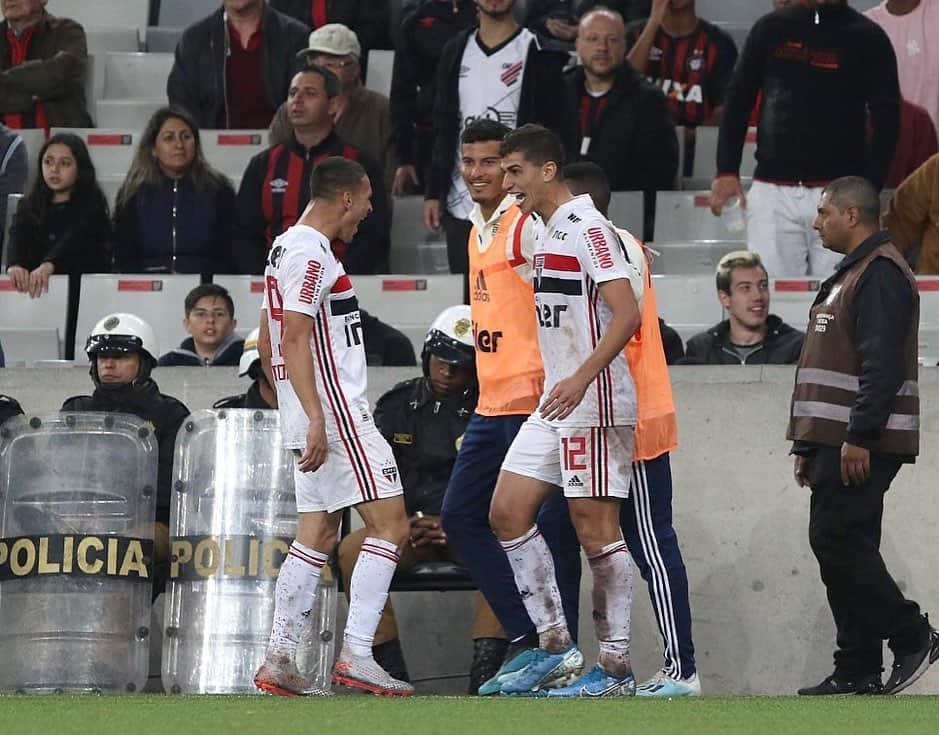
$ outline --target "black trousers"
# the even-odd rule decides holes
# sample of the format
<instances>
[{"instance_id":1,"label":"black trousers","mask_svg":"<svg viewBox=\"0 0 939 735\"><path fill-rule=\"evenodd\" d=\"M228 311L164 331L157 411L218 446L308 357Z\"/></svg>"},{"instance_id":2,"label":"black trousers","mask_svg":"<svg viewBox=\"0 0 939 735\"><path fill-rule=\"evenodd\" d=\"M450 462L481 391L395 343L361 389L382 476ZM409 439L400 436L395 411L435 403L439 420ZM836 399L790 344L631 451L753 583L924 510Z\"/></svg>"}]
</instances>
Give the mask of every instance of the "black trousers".
<instances>
[{"instance_id":1,"label":"black trousers","mask_svg":"<svg viewBox=\"0 0 939 735\"><path fill-rule=\"evenodd\" d=\"M882 646L885 639L895 654L904 654L919 650L929 636L929 625L916 602L905 599L886 567L880 551L884 496L902 463L890 458L871 455L871 478L862 486L843 486L840 475L840 448L823 447L818 450L811 461L808 474L812 491L809 528L810 545L818 561L837 630L837 649L834 656L836 677L849 680L879 672L883 669Z\"/></svg>"}]
</instances>

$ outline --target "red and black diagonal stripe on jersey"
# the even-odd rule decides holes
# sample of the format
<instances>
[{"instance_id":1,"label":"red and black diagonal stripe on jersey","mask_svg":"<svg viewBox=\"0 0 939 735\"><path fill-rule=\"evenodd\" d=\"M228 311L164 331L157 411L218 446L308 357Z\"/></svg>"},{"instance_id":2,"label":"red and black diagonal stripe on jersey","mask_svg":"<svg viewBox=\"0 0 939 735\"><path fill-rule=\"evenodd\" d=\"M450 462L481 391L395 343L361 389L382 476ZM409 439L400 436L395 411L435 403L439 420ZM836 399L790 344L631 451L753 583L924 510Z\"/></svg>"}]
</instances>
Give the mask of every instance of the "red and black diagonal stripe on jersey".
<instances>
[{"instance_id":1,"label":"red and black diagonal stripe on jersey","mask_svg":"<svg viewBox=\"0 0 939 735\"><path fill-rule=\"evenodd\" d=\"M598 420L600 426L612 426L614 422L614 395L611 365L607 365L598 375L595 381L597 394ZM602 329L600 321L598 305L600 297L599 290L595 282L588 275L586 278L587 286L588 323L592 349L596 349L597 345L602 337Z\"/></svg>"},{"instance_id":2,"label":"red and black diagonal stripe on jersey","mask_svg":"<svg viewBox=\"0 0 939 735\"><path fill-rule=\"evenodd\" d=\"M341 385L333 348L328 328L328 319L325 302L321 306L314 323L313 336L314 353L328 402L335 418L339 436L349 458L363 502L378 499L377 483L369 464L367 454L356 431L353 417Z\"/></svg>"}]
</instances>

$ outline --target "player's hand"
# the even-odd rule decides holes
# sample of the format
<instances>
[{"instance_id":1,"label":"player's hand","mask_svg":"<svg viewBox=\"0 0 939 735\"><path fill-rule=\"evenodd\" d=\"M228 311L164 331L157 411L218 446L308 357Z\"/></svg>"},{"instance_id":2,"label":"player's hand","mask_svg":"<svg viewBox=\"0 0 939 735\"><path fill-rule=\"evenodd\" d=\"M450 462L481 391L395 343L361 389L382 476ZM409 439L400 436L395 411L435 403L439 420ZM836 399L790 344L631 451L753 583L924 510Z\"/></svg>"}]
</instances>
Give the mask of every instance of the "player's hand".
<instances>
[{"instance_id":1,"label":"player's hand","mask_svg":"<svg viewBox=\"0 0 939 735\"><path fill-rule=\"evenodd\" d=\"M395 172L392 185L392 195L399 196L405 194L409 182L415 187L419 187L420 184L416 169L413 165L407 164L398 167Z\"/></svg>"},{"instance_id":2,"label":"player's hand","mask_svg":"<svg viewBox=\"0 0 939 735\"><path fill-rule=\"evenodd\" d=\"M576 39L578 30L577 24L571 23L561 19L555 18L549 18L546 22L546 27L550 34L559 40L572 41Z\"/></svg>"},{"instance_id":3,"label":"player's hand","mask_svg":"<svg viewBox=\"0 0 939 735\"><path fill-rule=\"evenodd\" d=\"M659 27L664 21L667 12L669 8L670 0L652 0L649 18L649 22Z\"/></svg>"},{"instance_id":4,"label":"player's hand","mask_svg":"<svg viewBox=\"0 0 939 735\"><path fill-rule=\"evenodd\" d=\"M310 421L308 426L306 440L306 447L298 462L298 469L302 472L312 472L317 470L326 460L328 445L325 430L325 423L321 417Z\"/></svg>"},{"instance_id":5,"label":"player's hand","mask_svg":"<svg viewBox=\"0 0 939 735\"><path fill-rule=\"evenodd\" d=\"M440 229L441 215L441 201L433 199L429 199L424 201L424 222L427 229L435 232Z\"/></svg>"},{"instance_id":6,"label":"player's hand","mask_svg":"<svg viewBox=\"0 0 939 735\"><path fill-rule=\"evenodd\" d=\"M864 484L870 477L870 450L844 442L841 449L841 479L844 486Z\"/></svg>"},{"instance_id":7,"label":"player's hand","mask_svg":"<svg viewBox=\"0 0 939 735\"><path fill-rule=\"evenodd\" d=\"M715 216L720 216L723 208L729 199L735 196L739 197L741 206L746 207L746 198L741 185L739 178L731 175L716 176L712 183L710 202L710 209Z\"/></svg>"},{"instance_id":8,"label":"player's hand","mask_svg":"<svg viewBox=\"0 0 939 735\"><path fill-rule=\"evenodd\" d=\"M439 516L424 515L421 513L416 513L410 517L409 521L410 527L410 534L411 546L416 547L431 545L445 545L447 542L447 537L441 526Z\"/></svg>"},{"instance_id":9,"label":"player's hand","mask_svg":"<svg viewBox=\"0 0 939 735\"><path fill-rule=\"evenodd\" d=\"M54 265L47 261L41 264L29 274L29 279L28 288L31 298L37 298L48 291L50 277L54 271Z\"/></svg>"},{"instance_id":10,"label":"player's hand","mask_svg":"<svg viewBox=\"0 0 939 735\"><path fill-rule=\"evenodd\" d=\"M30 273L24 268L20 266L11 266L7 269L7 273L16 290L21 293L26 293L29 289L29 281Z\"/></svg>"},{"instance_id":11,"label":"player's hand","mask_svg":"<svg viewBox=\"0 0 939 735\"><path fill-rule=\"evenodd\" d=\"M799 455L795 455L794 460L794 477L797 485L801 488L809 486L809 480L808 475L811 458Z\"/></svg>"},{"instance_id":12,"label":"player's hand","mask_svg":"<svg viewBox=\"0 0 939 735\"><path fill-rule=\"evenodd\" d=\"M562 420L570 415L582 401L589 381L584 380L578 373L574 374L556 383L543 403L540 408L541 417L547 420Z\"/></svg>"}]
</instances>

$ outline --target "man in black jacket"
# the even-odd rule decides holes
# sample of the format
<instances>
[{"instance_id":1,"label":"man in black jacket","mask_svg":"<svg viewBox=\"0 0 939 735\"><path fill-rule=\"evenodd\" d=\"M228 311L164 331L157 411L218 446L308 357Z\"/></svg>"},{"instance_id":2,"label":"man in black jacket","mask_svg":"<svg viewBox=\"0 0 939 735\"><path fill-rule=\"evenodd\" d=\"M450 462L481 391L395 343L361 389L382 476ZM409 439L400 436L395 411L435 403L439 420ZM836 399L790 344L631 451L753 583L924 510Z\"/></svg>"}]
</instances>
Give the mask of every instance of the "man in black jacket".
<instances>
[{"instance_id":1,"label":"man in black jacket","mask_svg":"<svg viewBox=\"0 0 939 735\"><path fill-rule=\"evenodd\" d=\"M879 226L880 204L876 190L861 177L842 177L824 188L815 224L826 247L842 257L834 274L822 284L810 312L808 333L796 373L787 438L793 441L794 475L797 485L811 488L809 540L818 563L837 631L834 672L819 684L798 690L802 696L899 693L919 678L939 657L939 635L915 601L907 599L889 572L880 551L885 494L904 463L913 463L919 451L920 407L918 388L918 355L919 297L916 281L906 261ZM881 684L884 639L895 656L887 683Z\"/></svg>"},{"instance_id":2,"label":"man in black jacket","mask_svg":"<svg viewBox=\"0 0 939 735\"><path fill-rule=\"evenodd\" d=\"M390 211L380 166L336 135L332 115L334 100L340 95L340 83L334 74L323 67L311 66L295 75L290 84L287 109L293 136L288 143L273 146L252 158L245 171L236 200L233 233L233 255L238 272L256 274L263 272L268 251L274 239L296 223L310 200L310 174L319 162L330 156L339 156L359 162L367 171L372 188L372 212L363 220L351 242L333 241L333 250L348 274L368 274L386 272L390 241Z\"/></svg>"},{"instance_id":3,"label":"man in black jacket","mask_svg":"<svg viewBox=\"0 0 939 735\"><path fill-rule=\"evenodd\" d=\"M154 537L155 561L154 593L158 595L165 583L167 570L169 519L170 513L173 461L176 436L183 422L190 412L186 406L175 398L162 394L150 375L159 352L154 331L146 322L132 314L119 313L106 316L93 328L86 345L86 352L91 363L90 372L95 388L92 395L73 396L64 402L61 411L121 412L136 415L151 424L158 443L159 465L157 483L156 526Z\"/></svg>"},{"instance_id":4,"label":"man in black jacket","mask_svg":"<svg viewBox=\"0 0 939 735\"><path fill-rule=\"evenodd\" d=\"M185 30L176 47L174 64L167 82L167 96L171 104L187 109L195 118L200 128L247 129L266 129L279 105L286 99L291 77L302 65L295 55L306 46L309 29L299 22L274 10L262 0L223 0L222 8Z\"/></svg>"},{"instance_id":5,"label":"man in black jacket","mask_svg":"<svg viewBox=\"0 0 939 735\"><path fill-rule=\"evenodd\" d=\"M625 26L619 14L611 10L600 9L589 12L581 19L576 45L581 64L566 75L568 103L577 113L579 127L576 143L579 159L596 162L606 173L612 191L646 191L650 202L654 202L654 191L672 188L678 166L679 149L673 120L664 94L625 62Z\"/></svg>"},{"instance_id":6,"label":"man in black jacket","mask_svg":"<svg viewBox=\"0 0 939 735\"><path fill-rule=\"evenodd\" d=\"M472 0L427 0L403 19L394 59L390 98L390 115L396 162L392 193L398 195L409 193L422 193L429 175L434 134L433 112L438 66L443 48L447 41L460 32L476 25L476 6Z\"/></svg>"},{"instance_id":7,"label":"man in black jacket","mask_svg":"<svg viewBox=\"0 0 939 735\"><path fill-rule=\"evenodd\" d=\"M340 23L352 29L357 34L364 56L371 48L391 48L389 41L389 3L385 0L269 0L271 8L294 18L314 30L330 23Z\"/></svg>"},{"instance_id":8,"label":"man in black jacket","mask_svg":"<svg viewBox=\"0 0 939 735\"><path fill-rule=\"evenodd\" d=\"M718 265L716 275L718 297L729 317L710 329L687 340L685 356L677 362L684 365L727 364L795 364L798 360L805 335L786 324L778 317L769 313L770 297L768 274L758 254L748 251L736 251L724 255Z\"/></svg>"},{"instance_id":9,"label":"man in black jacket","mask_svg":"<svg viewBox=\"0 0 939 735\"><path fill-rule=\"evenodd\" d=\"M778 276L830 275L839 258L825 249L811 226L823 186L845 175L864 175L878 190L884 185L899 134L901 105L896 58L889 38L879 26L848 6L846 0L811 0L779 9L759 19L752 28L728 90L717 150L717 175L712 183L711 208L716 216L734 196L747 206L747 237L749 249L760 253L769 270ZM738 175L750 116L761 90L754 183L745 198Z\"/></svg>"},{"instance_id":10,"label":"man in black jacket","mask_svg":"<svg viewBox=\"0 0 939 735\"><path fill-rule=\"evenodd\" d=\"M570 150L573 144L573 112L557 100L563 89L562 69L568 58L566 51L545 43L528 30L520 27L514 16L515 0L475 0L479 13L479 27L461 32L447 43L442 52L438 69L437 92L434 107L434 145L430 175L425 190L424 224L434 232L443 226L446 233L448 256L451 273L467 273L467 242L471 225L468 219L473 203L460 171L459 160L461 131L477 118L493 118L513 129L527 123L538 123L553 130Z\"/></svg>"}]
</instances>

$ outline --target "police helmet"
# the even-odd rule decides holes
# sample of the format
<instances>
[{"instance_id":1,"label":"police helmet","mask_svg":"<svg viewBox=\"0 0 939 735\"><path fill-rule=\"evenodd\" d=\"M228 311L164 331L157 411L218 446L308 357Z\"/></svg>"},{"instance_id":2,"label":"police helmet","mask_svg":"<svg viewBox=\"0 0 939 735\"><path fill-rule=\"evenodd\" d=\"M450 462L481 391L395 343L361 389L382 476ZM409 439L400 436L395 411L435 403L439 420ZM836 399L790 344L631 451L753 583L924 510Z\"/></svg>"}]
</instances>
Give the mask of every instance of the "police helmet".
<instances>
[{"instance_id":1,"label":"police helmet","mask_svg":"<svg viewBox=\"0 0 939 735\"><path fill-rule=\"evenodd\" d=\"M258 350L259 328L255 328L249 333L244 342L243 352L239 362L239 376L250 375L253 367L260 361L260 355ZM253 379L256 376L251 375Z\"/></svg>"},{"instance_id":2,"label":"police helmet","mask_svg":"<svg viewBox=\"0 0 939 735\"><path fill-rule=\"evenodd\" d=\"M85 350L92 364L92 374L96 383L98 382L96 360L99 353L138 353L141 357L141 364L138 378L146 378L157 363L159 348L155 333L151 326L139 317L128 313L114 313L104 317L94 326L87 341Z\"/></svg>"},{"instance_id":3,"label":"police helmet","mask_svg":"<svg viewBox=\"0 0 939 735\"><path fill-rule=\"evenodd\" d=\"M447 308L439 314L430 327L425 338L421 356L423 369L426 377L429 367L429 356L433 355L444 362L455 366L472 369L475 367L475 354L470 307L466 305L456 305Z\"/></svg>"}]
</instances>

